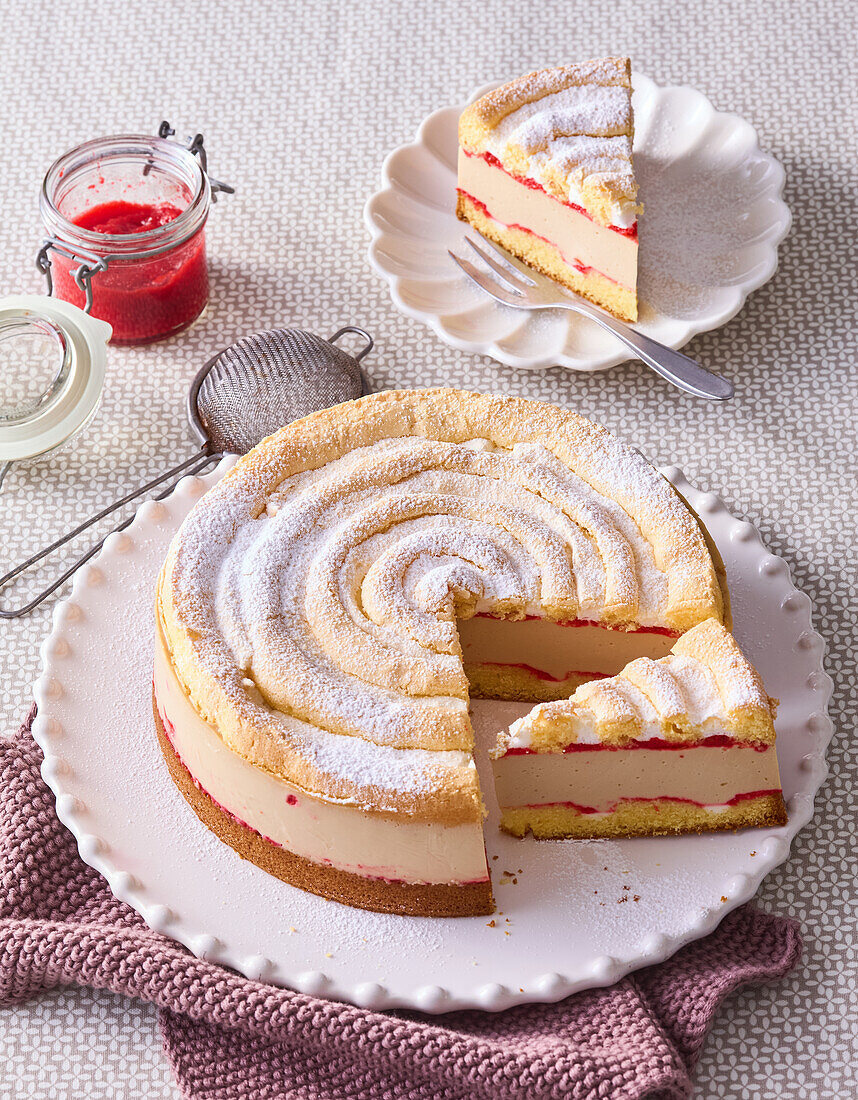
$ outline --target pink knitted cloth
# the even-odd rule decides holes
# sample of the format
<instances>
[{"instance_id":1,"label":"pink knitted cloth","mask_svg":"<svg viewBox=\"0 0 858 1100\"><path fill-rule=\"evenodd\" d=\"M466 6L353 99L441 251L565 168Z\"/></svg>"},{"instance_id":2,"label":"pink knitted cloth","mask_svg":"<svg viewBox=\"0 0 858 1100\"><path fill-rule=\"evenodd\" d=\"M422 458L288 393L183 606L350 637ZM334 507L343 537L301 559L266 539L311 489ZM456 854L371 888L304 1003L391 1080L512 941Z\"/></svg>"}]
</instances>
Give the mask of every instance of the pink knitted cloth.
<instances>
[{"instance_id":1,"label":"pink knitted cloth","mask_svg":"<svg viewBox=\"0 0 858 1100\"><path fill-rule=\"evenodd\" d=\"M440 1017L371 1012L267 986L193 957L185 948L148 928L134 910L114 898L103 878L79 859L73 838L55 817L53 796L40 777L41 753L29 734L33 711L15 738L0 739L0 1005L22 1000L43 989L78 983L146 999L160 1007L165 1049L185 1096L209 1100L494 1100L679 1098L691 1095L690 1076L717 1008L728 994L744 984L783 977L798 962L801 946L796 923L745 907L727 916L717 931L662 964L639 972L610 988L583 992L555 1005L526 1006L497 1014L459 1012Z\"/></svg>"}]
</instances>

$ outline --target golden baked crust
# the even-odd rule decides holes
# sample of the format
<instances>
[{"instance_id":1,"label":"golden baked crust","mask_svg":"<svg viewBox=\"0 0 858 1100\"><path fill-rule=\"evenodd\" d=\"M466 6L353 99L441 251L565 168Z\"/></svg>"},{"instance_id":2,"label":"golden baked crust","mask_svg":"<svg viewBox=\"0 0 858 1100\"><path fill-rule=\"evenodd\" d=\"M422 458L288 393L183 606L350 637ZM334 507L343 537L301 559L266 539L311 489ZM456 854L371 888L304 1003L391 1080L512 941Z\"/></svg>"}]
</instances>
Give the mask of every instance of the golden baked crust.
<instances>
[{"instance_id":1,"label":"golden baked crust","mask_svg":"<svg viewBox=\"0 0 858 1100\"><path fill-rule=\"evenodd\" d=\"M631 99L631 66L628 57L611 57L529 73L487 94L465 109L459 119L459 144L469 155L493 154L507 172L520 178L535 179L550 195L581 205L594 220L604 225L614 225L618 208L628 214L640 213L632 162L634 127Z\"/></svg>"},{"instance_id":2,"label":"golden baked crust","mask_svg":"<svg viewBox=\"0 0 858 1100\"><path fill-rule=\"evenodd\" d=\"M474 613L480 584L491 596L493 612L518 618L533 599L547 617L569 619L580 613L612 623L636 623L644 611L658 625L682 631L724 612L720 580L698 523L666 480L639 455L589 420L549 405L507 397L440 389L380 393L305 417L262 442L199 502L171 544L158 589L158 611L173 667L192 706L232 750L259 766L321 797L353 799L349 777L331 744L339 737L371 742L383 748L424 752L430 764L403 780L401 767L361 781L383 795L385 807L442 821L478 820L482 809L475 773L469 765L473 743L454 619ZM516 590L510 560L534 578L535 593Z\"/></svg>"},{"instance_id":3,"label":"golden baked crust","mask_svg":"<svg viewBox=\"0 0 858 1100\"><path fill-rule=\"evenodd\" d=\"M778 701L766 695L759 673L745 656L732 635L720 624L714 620L708 620L678 639L672 648L674 655L695 661L707 668L714 677L726 716L726 730L738 740L770 744L775 742L774 720Z\"/></svg>"},{"instance_id":4,"label":"golden baked crust","mask_svg":"<svg viewBox=\"0 0 858 1100\"><path fill-rule=\"evenodd\" d=\"M502 732L492 753L493 759L504 755L512 744L523 745L535 752L562 752L566 746L585 739L621 746L646 736L689 745L715 732L727 734L738 741L772 746L775 742L774 714L775 702L766 695L760 677L725 627L714 618L699 624L676 640L669 655L658 660L642 657L631 662L616 676L584 683L567 699L540 704L509 731Z\"/></svg>"},{"instance_id":5,"label":"golden baked crust","mask_svg":"<svg viewBox=\"0 0 858 1100\"><path fill-rule=\"evenodd\" d=\"M471 698L516 701L534 703L567 698L578 686L589 681L593 677L582 673L573 673L564 680L547 680L526 668L486 663L466 666Z\"/></svg>"},{"instance_id":6,"label":"golden baked crust","mask_svg":"<svg viewBox=\"0 0 858 1100\"><path fill-rule=\"evenodd\" d=\"M613 86L631 89L631 65L629 57L608 57L531 72L491 91L469 106L460 116L459 129L459 140L463 147L475 150L505 117L527 104L538 101L548 95L555 95L573 86L595 85L604 87ZM625 132L621 127L601 127L602 136Z\"/></svg>"},{"instance_id":7,"label":"golden baked crust","mask_svg":"<svg viewBox=\"0 0 858 1100\"><path fill-rule=\"evenodd\" d=\"M373 911L405 915L438 917L484 915L495 911L490 881L461 884L416 884L365 877L303 858L268 840L220 808L196 783L174 750L166 734L156 704L154 718L159 745L172 779L201 822L240 856L283 881L307 891L351 906Z\"/></svg>"},{"instance_id":8,"label":"golden baked crust","mask_svg":"<svg viewBox=\"0 0 858 1100\"><path fill-rule=\"evenodd\" d=\"M587 814L567 805L526 806L507 809L502 811L501 830L522 838L529 832L539 839L580 838L584 839L668 835L734 830L756 827L780 827L788 822L781 792L762 794L714 811L705 807L667 800L637 800L621 804L611 814Z\"/></svg>"},{"instance_id":9,"label":"golden baked crust","mask_svg":"<svg viewBox=\"0 0 858 1100\"><path fill-rule=\"evenodd\" d=\"M595 270L584 273L567 264L557 247L550 242L524 229L513 226L505 226L487 215L467 194L459 193L457 200L456 216L474 227L481 235L505 248L532 268L624 321L633 322L638 319L638 307L636 291L615 282Z\"/></svg>"}]
</instances>

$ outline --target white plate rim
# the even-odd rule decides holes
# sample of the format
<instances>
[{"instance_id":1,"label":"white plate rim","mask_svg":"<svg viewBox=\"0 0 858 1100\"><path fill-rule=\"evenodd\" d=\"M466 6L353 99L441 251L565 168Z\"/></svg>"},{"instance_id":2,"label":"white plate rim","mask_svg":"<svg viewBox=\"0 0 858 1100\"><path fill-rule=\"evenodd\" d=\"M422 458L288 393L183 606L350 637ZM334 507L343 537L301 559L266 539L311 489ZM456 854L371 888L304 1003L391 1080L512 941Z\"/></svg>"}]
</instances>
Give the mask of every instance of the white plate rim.
<instances>
[{"instance_id":1,"label":"white plate rim","mask_svg":"<svg viewBox=\"0 0 858 1100\"><path fill-rule=\"evenodd\" d=\"M676 465L661 470L713 530L730 529L725 536L744 554L777 603L795 647L813 660L813 670L795 691L804 727L812 738L812 746L799 765L804 783L788 802L789 823L761 842L753 873L725 874L725 901L704 913L685 934L654 937L628 958L595 957L582 975L546 973L523 988L475 982L469 993L453 995L441 985L425 985L396 993L371 978L353 985L342 985L333 974L318 970L304 971L276 984L377 1010L407 1008L432 1013L474 1008L496 1012L520 1003L552 1003L583 989L609 985L642 966L662 962L686 944L711 932L730 911L752 898L763 878L788 857L792 839L812 817L815 797L828 772L824 754L834 732L827 710L833 683L823 668L824 640L813 630L811 601L792 584L788 563L767 551L754 525L733 516L718 496L692 486ZM55 796L58 818L74 834L82 860L104 876L115 896L136 910L150 927L179 941L197 956L228 966L251 978L270 980L270 959L241 953L206 929L186 926L175 912L176 898L153 899L125 868L117 864L103 835L106 822L90 822L66 756L73 742L63 727L63 701L74 686L74 664L70 665L68 635L85 610L87 599L96 599L104 572L122 570L128 545L151 526L159 501L145 501L124 534L110 536L101 552L76 575L71 594L55 606L52 629L41 647L42 672L33 687L38 710L32 733L43 752L42 776ZM196 498L227 472L235 458L227 457L208 475L184 478L171 496L184 493ZM164 770L163 783L171 783Z\"/></svg>"},{"instance_id":2,"label":"white plate rim","mask_svg":"<svg viewBox=\"0 0 858 1100\"><path fill-rule=\"evenodd\" d=\"M438 312L419 309L405 302L400 291L400 277L386 266L379 256L379 245L386 232L376 219L375 206L385 196L395 190L389 166L402 151L426 147L426 133L438 117L453 109L461 112L467 104L506 82L497 79L474 89L464 104L439 108L422 121L413 140L395 148L384 158L381 171L382 187L367 199L363 211L364 222L372 238L367 254L369 265L386 281L393 304L400 312L429 326L439 339L458 350L469 353L486 355L507 366L536 371L557 367L584 372L606 370L634 359L634 353L616 340L616 351L584 360L563 354L526 356L515 355L492 340L470 340L458 337L443 328ZM737 113L717 110L705 94L687 85L659 85L644 74L634 72L632 78L634 90L665 94L676 93L705 106L712 114L748 131L753 139L753 153L765 162L773 177L772 195L775 201L778 217L777 228L767 236L768 252L764 266L754 275L734 285L732 299L721 311L696 320L688 319L686 324L668 344L677 350L698 334L720 328L738 314L749 296L772 278L778 268L778 249L792 226L792 213L784 200L785 172L779 161L761 149L757 129Z\"/></svg>"}]
</instances>

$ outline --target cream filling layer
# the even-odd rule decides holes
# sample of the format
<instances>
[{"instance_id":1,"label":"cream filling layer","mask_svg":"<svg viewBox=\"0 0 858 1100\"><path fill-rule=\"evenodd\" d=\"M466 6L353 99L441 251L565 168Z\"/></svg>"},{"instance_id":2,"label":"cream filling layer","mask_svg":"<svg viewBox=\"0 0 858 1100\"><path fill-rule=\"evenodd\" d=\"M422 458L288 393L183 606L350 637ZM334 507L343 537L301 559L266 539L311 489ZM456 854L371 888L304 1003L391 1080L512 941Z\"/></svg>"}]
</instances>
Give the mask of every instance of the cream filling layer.
<instances>
[{"instance_id":1,"label":"cream filling layer","mask_svg":"<svg viewBox=\"0 0 858 1100\"><path fill-rule=\"evenodd\" d=\"M632 289L636 288L638 245L637 240L594 222L585 215L565 205L542 190L529 188L504 171L479 156L469 155L460 148L458 160L458 187L486 206L491 217L506 226L519 226L547 240L558 249L567 265L594 269L620 285Z\"/></svg>"},{"instance_id":2,"label":"cream filling layer","mask_svg":"<svg viewBox=\"0 0 858 1100\"><path fill-rule=\"evenodd\" d=\"M564 680L572 673L586 673L610 676L618 674L631 661L639 657L662 658L670 652L676 638L668 634L646 631L625 631L597 626L568 625L536 617L519 620L503 620L480 614L457 623L464 664L491 664L527 667L545 678Z\"/></svg>"},{"instance_id":3,"label":"cream filling layer","mask_svg":"<svg viewBox=\"0 0 858 1100\"><path fill-rule=\"evenodd\" d=\"M643 748L549 753L509 754L494 761L495 785L500 808L567 803L604 813L609 812L622 799L648 799L671 798L687 800L709 807L723 806L738 796L781 789L775 747L760 748L737 744L729 747L701 745L684 749Z\"/></svg>"},{"instance_id":4,"label":"cream filling layer","mask_svg":"<svg viewBox=\"0 0 858 1100\"><path fill-rule=\"evenodd\" d=\"M357 805L323 800L258 767L231 751L208 723L195 711L172 667L160 627L156 630L154 686L159 715L176 752L196 783L220 807L270 841L303 858L365 877L413 883L442 884L486 881L488 877L482 829L480 823L448 824L400 819L378 814Z\"/></svg>"}]
</instances>

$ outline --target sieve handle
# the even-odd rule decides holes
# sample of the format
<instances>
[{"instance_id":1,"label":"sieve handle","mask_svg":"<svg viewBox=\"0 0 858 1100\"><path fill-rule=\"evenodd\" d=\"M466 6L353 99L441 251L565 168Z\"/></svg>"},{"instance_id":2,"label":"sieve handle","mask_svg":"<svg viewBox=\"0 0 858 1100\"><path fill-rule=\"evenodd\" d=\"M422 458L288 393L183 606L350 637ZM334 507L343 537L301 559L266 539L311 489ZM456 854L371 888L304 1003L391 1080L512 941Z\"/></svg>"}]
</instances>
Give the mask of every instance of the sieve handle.
<instances>
[{"instance_id":1,"label":"sieve handle","mask_svg":"<svg viewBox=\"0 0 858 1100\"><path fill-rule=\"evenodd\" d=\"M327 342L334 345L340 337L347 333L354 333L364 337L366 342L364 347L358 354L353 357L357 363L361 361L372 349L374 342L371 336L364 329L354 326L344 326L337 331Z\"/></svg>"},{"instance_id":2,"label":"sieve handle","mask_svg":"<svg viewBox=\"0 0 858 1100\"><path fill-rule=\"evenodd\" d=\"M162 499L172 492L179 479L176 475L190 476L199 473L204 467L221 456L202 450L164 474L139 487L91 517L5 574L0 580L0 589L4 588L6 584L61 547L99 521L134 499L172 479L170 484L155 495L155 499ZM28 614L58 588L79 568L94 556L101 548L109 535L124 530L135 519L133 514L105 535L70 566L52 583L26 604L18 608L0 608L0 619L12 619Z\"/></svg>"}]
</instances>

